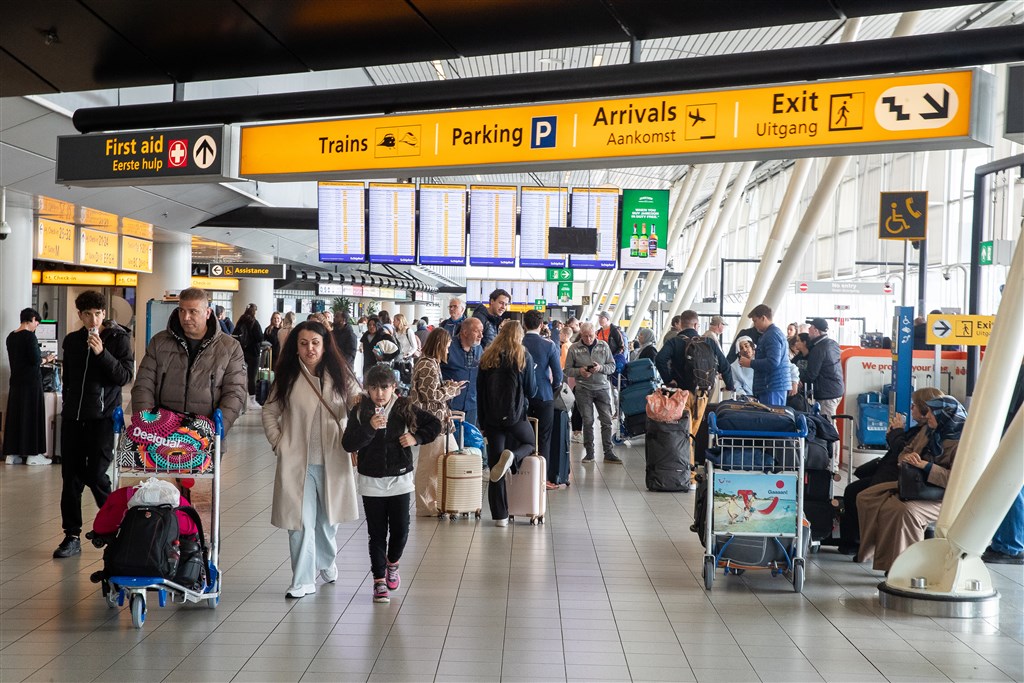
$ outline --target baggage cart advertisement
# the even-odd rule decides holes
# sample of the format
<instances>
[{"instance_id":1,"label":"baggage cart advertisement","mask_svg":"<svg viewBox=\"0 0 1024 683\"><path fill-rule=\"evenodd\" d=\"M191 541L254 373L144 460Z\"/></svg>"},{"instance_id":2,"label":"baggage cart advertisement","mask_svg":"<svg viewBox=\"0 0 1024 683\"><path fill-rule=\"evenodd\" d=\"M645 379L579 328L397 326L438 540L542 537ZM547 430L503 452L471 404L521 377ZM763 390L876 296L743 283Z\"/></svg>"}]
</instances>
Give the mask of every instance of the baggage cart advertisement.
<instances>
[{"instance_id":1,"label":"baggage cart advertisement","mask_svg":"<svg viewBox=\"0 0 1024 683\"><path fill-rule=\"evenodd\" d=\"M716 471L714 475L713 496L713 533L756 535L796 535L799 508L796 474L784 474Z\"/></svg>"}]
</instances>

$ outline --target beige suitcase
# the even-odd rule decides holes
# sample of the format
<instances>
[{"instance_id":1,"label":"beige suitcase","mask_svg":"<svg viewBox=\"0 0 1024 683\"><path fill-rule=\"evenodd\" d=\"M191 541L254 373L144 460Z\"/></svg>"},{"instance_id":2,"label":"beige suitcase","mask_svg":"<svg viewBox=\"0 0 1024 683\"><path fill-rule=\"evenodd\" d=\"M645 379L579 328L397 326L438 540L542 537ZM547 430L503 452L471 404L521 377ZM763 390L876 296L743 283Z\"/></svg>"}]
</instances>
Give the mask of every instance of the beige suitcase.
<instances>
[{"instance_id":1,"label":"beige suitcase","mask_svg":"<svg viewBox=\"0 0 1024 683\"><path fill-rule=\"evenodd\" d=\"M517 472L506 477L506 491L510 522L517 517L529 519L531 525L543 523L546 512L546 476L547 468L546 459L536 452L524 458ZM529 418L535 432L535 446L539 440L539 426L536 419Z\"/></svg>"},{"instance_id":2,"label":"beige suitcase","mask_svg":"<svg viewBox=\"0 0 1024 683\"><path fill-rule=\"evenodd\" d=\"M438 508L441 518L449 517L454 521L457 517L473 515L477 519L481 518L482 500L482 456L479 449L465 448L460 442L458 451L446 453L437 460ZM457 434L461 435L463 430L456 430Z\"/></svg>"}]
</instances>

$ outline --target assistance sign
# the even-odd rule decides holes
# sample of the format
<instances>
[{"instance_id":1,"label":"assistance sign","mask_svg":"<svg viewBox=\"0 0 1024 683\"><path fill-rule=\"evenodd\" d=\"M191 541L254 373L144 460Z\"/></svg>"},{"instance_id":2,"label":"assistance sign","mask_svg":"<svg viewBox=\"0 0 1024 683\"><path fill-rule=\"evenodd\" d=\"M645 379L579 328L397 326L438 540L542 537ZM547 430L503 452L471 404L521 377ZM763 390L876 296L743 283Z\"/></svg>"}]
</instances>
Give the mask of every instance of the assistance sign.
<instances>
[{"instance_id":1,"label":"assistance sign","mask_svg":"<svg viewBox=\"0 0 1024 683\"><path fill-rule=\"evenodd\" d=\"M927 321L927 343L931 345L951 345L984 346L988 344L992 328L995 320L995 316L973 315L929 314Z\"/></svg>"},{"instance_id":2,"label":"assistance sign","mask_svg":"<svg viewBox=\"0 0 1024 683\"><path fill-rule=\"evenodd\" d=\"M509 107L241 127L240 175L251 178L342 177L361 178L374 171L446 172L471 167L498 169L619 160L672 163L740 158L764 158L781 153L789 157L839 154L903 150L982 146L992 137L984 114L991 106L993 79L981 70L967 69L947 72L777 85L764 87Z\"/></svg>"}]
</instances>

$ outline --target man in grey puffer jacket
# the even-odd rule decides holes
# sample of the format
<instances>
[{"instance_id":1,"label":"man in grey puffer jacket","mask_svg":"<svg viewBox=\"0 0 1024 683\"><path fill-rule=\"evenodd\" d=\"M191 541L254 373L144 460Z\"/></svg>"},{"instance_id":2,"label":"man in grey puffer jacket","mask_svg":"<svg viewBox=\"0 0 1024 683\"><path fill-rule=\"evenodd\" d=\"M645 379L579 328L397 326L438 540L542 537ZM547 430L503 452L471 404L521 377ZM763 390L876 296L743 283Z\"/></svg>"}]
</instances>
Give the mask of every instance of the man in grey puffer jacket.
<instances>
[{"instance_id":1,"label":"man in grey puffer jacket","mask_svg":"<svg viewBox=\"0 0 1024 683\"><path fill-rule=\"evenodd\" d=\"M223 332L209 306L206 292L198 288L187 288L179 294L179 308L169 317L167 328L152 337L138 371L132 394L132 407L135 412L163 407L178 412L187 412L211 417L218 407L222 412L225 434L243 410L247 395L247 380L243 352L237 340Z\"/></svg>"},{"instance_id":2,"label":"man in grey puffer jacket","mask_svg":"<svg viewBox=\"0 0 1024 683\"><path fill-rule=\"evenodd\" d=\"M611 437L612 412L609 376L615 372L615 363L610 349L607 343L597 338L593 323L586 322L580 325L580 339L571 345L567 353L565 364L565 375L575 378L576 409L581 411L582 418L585 450L584 463L593 462L595 449L593 428L595 410L600 421L605 463L621 463L621 459L614 453Z\"/></svg>"}]
</instances>

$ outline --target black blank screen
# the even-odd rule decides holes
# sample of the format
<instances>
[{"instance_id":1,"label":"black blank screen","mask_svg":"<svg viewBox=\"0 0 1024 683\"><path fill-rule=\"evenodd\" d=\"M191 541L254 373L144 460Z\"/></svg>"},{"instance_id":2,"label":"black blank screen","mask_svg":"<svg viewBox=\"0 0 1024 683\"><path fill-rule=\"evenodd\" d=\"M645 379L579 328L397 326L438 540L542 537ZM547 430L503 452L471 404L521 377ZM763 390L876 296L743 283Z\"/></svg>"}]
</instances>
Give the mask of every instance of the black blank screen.
<instances>
[{"instance_id":1,"label":"black blank screen","mask_svg":"<svg viewBox=\"0 0 1024 683\"><path fill-rule=\"evenodd\" d=\"M556 254L596 254L598 246L597 229L593 228L567 228L554 227L549 230L549 252Z\"/></svg>"}]
</instances>

